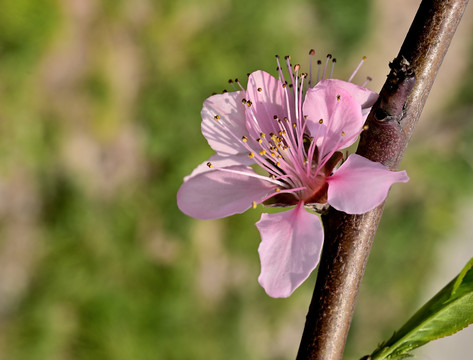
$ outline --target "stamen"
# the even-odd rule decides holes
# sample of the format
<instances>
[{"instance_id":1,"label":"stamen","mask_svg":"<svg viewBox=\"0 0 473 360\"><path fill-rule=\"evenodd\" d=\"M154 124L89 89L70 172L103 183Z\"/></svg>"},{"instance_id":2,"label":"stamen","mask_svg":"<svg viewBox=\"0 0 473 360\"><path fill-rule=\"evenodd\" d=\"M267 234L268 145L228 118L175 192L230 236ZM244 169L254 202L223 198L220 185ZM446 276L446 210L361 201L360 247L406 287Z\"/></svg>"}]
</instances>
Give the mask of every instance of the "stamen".
<instances>
[{"instance_id":1,"label":"stamen","mask_svg":"<svg viewBox=\"0 0 473 360\"><path fill-rule=\"evenodd\" d=\"M246 136L242 136L242 140L243 142L247 142L247 137Z\"/></svg>"},{"instance_id":2,"label":"stamen","mask_svg":"<svg viewBox=\"0 0 473 360\"><path fill-rule=\"evenodd\" d=\"M366 56L364 56L354 71L350 77L349 76L348 82L351 82L354 77L363 64L367 59Z\"/></svg>"},{"instance_id":3,"label":"stamen","mask_svg":"<svg viewBox=\"0 0 473 360\"><path fill-rule=\"evenodd\" d=\"M214 167L213 166L211 162L207 162L207 164L206 165L210 168Z\"/></svg>"},{"instance_id":4,"label":"stamen","mask_svg":"<svg viewBox=\"0 0 473 360\"><path fill-rule=\"evenodd\" d=\"M309 81L308 85L310 89L312 86L312 65L313 57L315 54L315 50L313 49L312 48L309 52Z\"/></svg>"},{"instance_id":5,"label":"stamen","mask_svg":"<svg viewBox=\"0 0 473 360\"><path fill-rule=\"evenodd\" d=\"M372 78L368 76L364 82L362 83L361 87L366 87L367 84L371 81L372 81Z\"/></svg>"},{"instance_id":6,"label":"stamen","mask_svg":"<svg viewBox=\"0 0 473 360\"><path fill-rule=\"evenodd\" d=\"M322 80L324 80L325 79L327 67L329 62L332 57L332 55L331 54L327 54L326 61L324 67L322 76Z\"/></svg>"},{"instance_id":7,"label":"stamen","mask_svg":"<svg viewBox=\"0 0 473 360\"><path fill-rule=\"evenodd\" d=\"M333 57L332 62L331 70L329 78L332 78L334 70L334 67L336 62L336 58L334 58Z\"/></svg>"},{"instance_id":8,"label":"stamen","mask_svg":"<svg viewBox=\"0 0 473 360\"><path fill-rule=\"evenodd\" d=\"M317 79L316 83L318 83L320 81L321 65L322 64L321 60L318 60L317 63L318 70L317 71Z\"/></svg>"},{"instance_id":9,"label":"stamen","mask_svg":"<svg viewBox=\"0 0 473 360\"><path fill-rule=\"evenodd\" d=\"M233 81L236 83L237 83L241 90L245 91L246 90L241 84L238 78L237 78Z\"/></svg>"}]
</instances>

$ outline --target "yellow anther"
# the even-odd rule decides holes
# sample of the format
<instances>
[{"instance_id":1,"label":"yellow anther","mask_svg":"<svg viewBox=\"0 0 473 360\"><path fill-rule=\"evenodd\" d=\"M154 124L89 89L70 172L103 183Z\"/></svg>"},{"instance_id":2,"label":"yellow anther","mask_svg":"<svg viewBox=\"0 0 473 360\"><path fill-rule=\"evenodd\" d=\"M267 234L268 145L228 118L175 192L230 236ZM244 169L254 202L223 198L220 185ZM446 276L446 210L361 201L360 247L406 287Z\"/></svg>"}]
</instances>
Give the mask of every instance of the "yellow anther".
<instances>
[{"instance_id":1,"label":"yellow anther","mask_svg":"<svg viewBox=\"0 0 473 360\"><path fill-rule=\"evenodd\" d=\"M248 100L246 103L246 104L249 108L252 104L252 102Z\"/></svg>"},{"instance_id":2,"label":"yellow anther","mask_svg":"<svg viewBox=\"0 0 473 360\"><path fill-rule=\"evenodd\" d=\"M247 142L247 137L246 136L242 136L242 140L243 142Z\"/></svg>"},{"instance_id":3,"label":"yellow anther","mask_svg":"<svg viewBox=\"0 0 473 360\"><path fill-rule=\"evenodd\" d=\"M340 101L341 100L341 96L338 94L336 98L337 98L337 101Z\"/></svg>"},{"instance_id":4,"label":"yellow anther","mask_svg":"<svg viewBox=\"0 0 473 360\"><path fill-rule=\"evenodd\" d=\"M265 138L265 133L261 132L260 135L261 138Z\"/></svg>"},{"instance_id":5,"label":"yellow anther","mask_svg":"<svg viewBox=\"0 0 473 360\"><path fill-rule=\"evenodd\" d=\"M320 119L319 122L319 124L323 124L323 119Z\"/></svg>"},{"instance_id":6,"label":"yellow anther","mask_svg":"<svg viewBox=\"0 0 473 360\"><path fill-rule=\"evenodd\" d=\"M367 57L365 56L363 56L363 60L366 61L367 59Z\"/></svg>"},{"instance_id":7,"label":"yellow anther","mask_svg":"<svg viewBox=\"0 0 473 360\"><path fill-rule=\"evenodd\" d=\"M343 130L341 133L341 136L345 136L345 132Z\"/></svg>"},{"instance_id":8,"label":"yellow anther","mask_svg":"<svg viewBox=\"0 0 473 360\"><path fill-rule=\"evenodd\" d=\"M275 190L276 192L280 192L282 190L280 188L276 188Z\"/></svg>"},{"instance_id":9,"label":"yellow anther","mask_svg":"<svg viewBox=\"0 0 473 360\"><path fill-rule=\"evenodd\" d=\"M297 127L296 123L293 123L292 125L295 129Z\"/></svg>"},{"instance_id":10,"label":"yellow anther","mask_svg":"<svg viewBox=\"0 0 473 360\"><path fill-rule=\"evenodd\" d=\"M280 166L280 162L276 162L276 166L279 167Z\"/></svg>"},{"instance_id":11,"label":"yellow anther","mask_svg":"<svg viewBox=\"0 0 473 360\"><path fill-rule=\"evenodd\" d=\"M214 167L213 166L211 162L207 162L207 164L206 165L210 168Z\"/></svg>"},{"instance_id":12,"label":"yellow anther","mask_svg":"<svg viewBox=\"0 0 473 360\"><path fill-rule=\"evenodd\" d=\"M288 117L285 117L282 119L286 122L288 122Z\"/></svg>"},{"instance_id":13,"label":"yellow anther","mask_svg":"<svg viewBox=\"0 0 473 360\"><path fill-rule=\"evenodd\" d=\"M364 125L363 128L363 130L368 130L369 126L368 125Z\"/></svg>"},{"instance_id":14,"label":"yellow anther","mask_svg":"<svg viewBox=\"0 0 473 360\"><path fill-rule=\"evenodd\" d=\"M248 158L254 158L255 154L252 152L250 152L248 156L250 157Z\"/></svg>"},{"instance_id":15,"label":"yellow anther","mask_svg":"<svg viewBox=\"0 0 473 360\"><path fill-rule=\"evenodd\" d=\"M273 152L271 152L271 156L274 157L277 155Z\"/></svg>"},{"instance_id":16,"label":"yellow anther","mask_svg":"<svg viewBox=\"0 0 473 360\"><path fill-rule=\"evenodd\" d=\"M246 99L242 99L242 104L246 104L247 100Z\"/></svg>"},{"instance_id":17,"label":"yellow anther","mask_svg":"<svg viewBox=\"0 0 473 360\"><path fill-rule=\"evenodd\" d=\"M263 149L258 153L263 156L264 154L265 156L266 151Z\"/></svg>"},{"instance_id":18,"label":"yellow anther","mask_svg":"<svg viewBox=\"0 0 473 360\"><path fill-rule=\"evenodd\" d=\"M279 131L278 133L281 137L282 135L282 131Z\"/></svg>"},{"instance_id":19,"label":"yellow anther","mask_svg":"<svg viewBox=\"0 0 473 360\"><path fill-rule=\"evenodd\" d=\"M314 138L312 137L310 137L309 140L311 142L313 142Z\"/></svg>"},{"instance_id":20,"label":"yellow anther","mask_svg":"<svg viewBox=\"0 0 473 360\"><path fill-rule=\"evenodd\" d=\"M220 115L215 115L214 118L214 120L219 120L220 119Z\"/></svg>"},{"instance_id":21,"label":"yellow anther","mask_svg":"<svg viewBox=\"0 0 473 360\"><path fill-rule=\"evenodd\" d=\"M252 204L253 209L256 209L257 205L255 201L253 201Z\"/></svg>"},{"instance_id":22,"label":"yellow anther","mask_svg":"<svg viewBox=\"0 0 473 360\"><path fill-rule=\"evenodd\" d=\"M256 141L261 144L262 143L262 139L261 138L257 138Z\"/></svg>"},{"instance_id":23,"label":"yellow anther","mask_svg":"<svg viewBox=\"0 0 473 360\"><path fill-rule=\"evenodd\" d=\"M262 91L262 88L257 88L257 91L260 92Z\"/></svg>"}]
</instances>

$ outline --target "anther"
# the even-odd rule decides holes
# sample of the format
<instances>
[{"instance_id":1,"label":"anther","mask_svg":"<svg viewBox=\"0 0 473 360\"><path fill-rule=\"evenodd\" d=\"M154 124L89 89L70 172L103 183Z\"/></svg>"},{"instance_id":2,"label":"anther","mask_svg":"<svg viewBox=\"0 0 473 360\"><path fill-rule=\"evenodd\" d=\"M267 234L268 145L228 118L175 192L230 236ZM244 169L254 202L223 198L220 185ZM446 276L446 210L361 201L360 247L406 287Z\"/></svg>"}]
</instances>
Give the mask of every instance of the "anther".
<instances>
[{"instance_id":1,"label":"anther","mask_svg":"<svg viewBox=\"0 0 473 360\"><path fill-rule=\"evenodd\" d=\"M246 99L242 99L242 104L246 104L247 102L247 100Z\"/></svg>"},{"instance_id":2,"label":"anther","mask_svg":"<svg viewBox=\"0 0 473 360\"><path fill-rule=\"evenodd\" d=\"M261 138L257 138L256 141L261 144L263 142Z\"/></svg>"},{"instance_id":3,"label":"anther","mask_svg":"<svg viewBox=\"0 0 473 360\"><path fill-rule=\"evenodd\" d=\"M207 162L207 164L206 165L210 168L214 167L213 166L211 162Z\"/></svg>"},{"instance_id":4,"label":"anther","mask_svg":"<svg viewBox=\"0 0 473 360\"><path fill-rule=\"evenodd\" d=\"M227 93L228 92L225 88L222 92L223 93Z\"/></svg>"},{"instance_id":5,"label":"anther","mask_svg":"<svg viewBox=\"0 0 473 360\"><path fill-rule=\"evenodd\" d=\"M254 158L255 154L252 152L250 152L248 156L250 157L248 158Z\"/></svg>"},{"instance_id":6,"label":"anther","mask_svg":"<svg viewBox=\"0 0 473 360\"><path fill-rule=\"evenodd\" d=\"M294 71L296 71L296 72L300 70L300 64L296 64L294 67Z\"/></svg>"},{"instance_id":7,"label":"anther","mask_svg":"<svg viewBox=\"0 0 473 360\"><path fill-rule=\"evenodd\" d=\"M243 142L247 142L247 137L246 136L242 136L242 140Z\"/></svg>"},{"instance_id":8,"label":"anther","mask_svg":"<svg viewBox=\"0 0 473 360\"><path fill-rule=\"evenodd\" d=\"M340 101L341 100L341 96L338 94L336 98L337 98L337 101Z\"/></svg>"},{"instance_id":9,"label":"anther","mask_svg":"<svg viewBox=\"0 0 473 360\"><path fill-rule=\"evenodd\" d=\"M232 84L233 82L232 78L231 80L230 78L228 81L229 84Z\"/></svg>"},{"instance_id":10,"label":"anther","mask_svg":"<svg viewBox=\"0 0 473 360\"><path fill-rule=\"evenodd\" d=\"M215 115L214 118L214 120L218 121L220 119L220 115Z\"/></svg>"},{"instance_id":11,"label":"anther","mask_svg":"<svg viewBox=\"0 0 473 360\"><path fill-rule=\"evenodd\" d=\"M345 137L345 132L343 130L341 133L342 138L344 135Z\"/></svg>"},{"instance_id":12,"label":"anther","mask_svg":"<svg viewBox=\"0 0 473 360\"><path fill-rule=\"evenodd\" d=\"M313 56L314 54L315 56L315 51L316 50L312 49L309 51L309 55Z\"/></svg>"},{"instance_id":13,"label":"anther","mask_svg":"<svg viewBox=\"0 0 473 360\"><path fill-rule=\"evenodd\" d=\"M276 188L275 190L276 192L280 192L282 190L280 188Z\"/></svg>"},{"instance_id":14,"label":"anther","mask_svg":"<svg viewBox=\"0 0 473 360\"><path fill-rule=\"evenodd\" d=\"M364 125L363 128L363 130L368 130L369 128L369 126L368 125Z\"/></svg>"},{"instance_id":15,"label":"anther","mask_svg":"<svg viewBox=\"0 0 473 360\"><path fill-rule=\"evenodd\" d=\"M252 104L252 103L249 99L246 103L246 104L249 108Z\"/></svg>"},{"instance_id":16,"label":"anther","mask_svg":"<svg viewBox=\"0 0 473 360\"><path fill-rule=\"evenodd\" d=\"M263 149L259 152L261 156L265 155L266 151Z\"/></svg>"},{"instance_id":17,"label":"anther","mask_svg":"<svg viewBox=\"0 0 473 360\"><path fill-rule=\"evenodd\" d=\"M257 205L255 201L253 201L252 204L253 209L256 209Z\"/></svg>"},{"instance_id":18,"label":"anther","mask_svg":"<svg viewBox=\"0 0 473 360\"><path fill-rule=\"evenodd\" d=\"M320 119L319 122L319 124L323 124L323 119Z\"/></svg>"},{"instance_id":19,"label":"anther","mask_svg":"<svg viewBox=\"0 0 473 360\"><path fill-rule=\"evenodd\" d=\"M265 138L265 133L261 132L260 135L261 138Z\"/></svg>"},{"instance_id":20,"label":"anther","mask_svg":"<svg viewBox=\"0 0 473 360\"><path fill-rule=\"evenodd\" d=\"M262 88L258 87L260 88L257 88L257 91L260 92L262 91Z\"/></svg>"},{"instance_id":21,"label":"anther","mask_svg":"<svg viewBox=\"0 0 473 360\"><path fill-rule=\"evenodd\" d=\"M293 123L292 125L295 129L297 127L296 123Z\"/></svg>"}]
</instances>

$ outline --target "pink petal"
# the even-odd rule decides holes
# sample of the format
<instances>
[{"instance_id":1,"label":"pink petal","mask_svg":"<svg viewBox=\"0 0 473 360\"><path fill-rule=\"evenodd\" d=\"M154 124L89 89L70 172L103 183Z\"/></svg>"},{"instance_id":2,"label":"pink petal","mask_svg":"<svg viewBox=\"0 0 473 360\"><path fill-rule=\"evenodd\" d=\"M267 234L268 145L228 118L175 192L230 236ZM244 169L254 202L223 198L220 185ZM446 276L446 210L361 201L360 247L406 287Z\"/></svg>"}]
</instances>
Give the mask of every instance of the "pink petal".
<instances>
[{"instance_id":1,"label":"pink petal","mask_svg":"<svg viewBox=\"0 0 473 360\"><path fill-rule=\"evenodd\" d=\"M346 148L355 142L358 134L361 130L364 122L360 104L346 89L338 86L338 82L325 80L318 83L315 87L308 89L303 106L304 115L307 116L307 128L321 150L321 154L325 155L335 150ZM320 119L324 120L322 124L319 123Z\"/></svg>"},{"instance_id":2,"label":"pink petal","mask_svg":"<svg viewBox=\"0 0 473 360\"><path fill-rule=\"evenodd\" d=\"M242 213L252 206L253 201L258 203L268 194L278 186L257 175L250 167L244 166L231 166L223 169L203 172L187 179L182 185L177 194L177 203L180 210L190 216L201 219L212 219L224 217L238 213Z\"/></svg>"},{"instance_id":3,"label":"pink petal","mask_svg":"<svg viewBox=\"0 0 473 360\"><path fill-rule=\"evenodd\" d=\"M214 95L205 100L201 113L202 119L201 128L204 136L213 150L219 154L225 156L248 152L243 145L241 141L242 136L248 135L245 125L245 105L242 104L242 100L245 96L245 91L238 91L234 92ZM217 115L219 116L218 122L214 119ZM232 137L231 133L236 135Z\"/></svg>"},{"instance_id":4,"label":"pink petal","mask_svg":"<svg viewBox=\"0 0 473 360\"><path fill-rule=\"evenodd\" d=\"M186 181L192 177L196 176L198 174L209 171L213 171L217 168L221 168L233 166L244 165L250 165L254 163L254 159L250 159L246 152L245 154L240 154L229 156L223 156L216 154L213 155L206 161L197 166L192 172L192 173L184 178L184 181ZM211 162L212 167L207 166Z\"/></svg>"},{"instance_id":5,"label":"pink petal","mask_svg":"<svg viewBox=\"0 0 473 360\"><path fill-rule=\"evenodd\" d=\"M348 158L333 175L327 178L328 186L328 203L338 210L343 211L349 214L361 214L371 210L382 203L386 198L391 185L396 182L407 182L409 179L405 171L396 172L388 170L382 163L373 162L357 154L352 154Z\"/></svg>"},{"instance_id":6,"label":"pink petal","mask_svg":"<svg viewBox=\"0 0 473 360\"><path fill-rule=\"evenodd\" d=\"M262 214L260 221L255 224L261 233L262 241L258 249L261 262L261 272L258 281L270 297L288 297L310 274L317 265L319 260L324 238L323 227L318 216L308 212L304 209L303 202L300 202L295 208L284 212L272 214Z\"/></svg>"},{"instance_id":7,"label":"pink petal","mask_svg":"<svg viewBox=\"0 0 473 360\"><path fill-rule=\"evenodd\" d=\"M251 137L259 137L260 131L268 134L272 132L276 134L279 130L278 124L274 119L275 115L281 119L288 117L289 109L294 108L294 102L292 90L287 87L284 89L281 82L269 74L263 71L256 71L251 74L248 79L247 92L246 91L247 100L251 101L251 106L247 107L247 115L246 126L249 131Z\"/></svg>"},{"instance_id":8,"label":"pink petal","mask_svg":"<svg viewBox=\"0 0 473 360\"><path fill-rule=\"evenodd\" d=\"M352 83L341 80L335 79L328 79L320 82L329 83L333 84L333 85L344 89L349 92L352 97L361 105L362 109L368 109L372 107L378 98L378 94L368 89Z\"/></svg>"}]
</instances>

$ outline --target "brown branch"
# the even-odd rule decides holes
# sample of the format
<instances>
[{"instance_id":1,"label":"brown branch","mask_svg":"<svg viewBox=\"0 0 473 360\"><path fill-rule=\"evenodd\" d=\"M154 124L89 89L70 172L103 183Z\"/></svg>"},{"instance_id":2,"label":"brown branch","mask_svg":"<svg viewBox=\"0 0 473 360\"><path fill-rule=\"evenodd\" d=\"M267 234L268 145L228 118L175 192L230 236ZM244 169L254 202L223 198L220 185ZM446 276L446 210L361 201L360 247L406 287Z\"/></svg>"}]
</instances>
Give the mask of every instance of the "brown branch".
<instances>
[{"instance_id":1,"label":"brown branch","mask_svg":"<svg viewBox=\"0 0 473 360\"><path fill-rule=\"evenodd\" d=\"M361 137L357 153L375 161L381 162L393 170L397 169L422 110L440 66L469 0L423 0L398 55L391 65L391 71L381 91L379 100L373 107L367 121L369 128ZM313 297L309 309L297 359L324 360L341 360L355 305L358 291L373 241L383 210L383 204L379 207L363 215L349 215L332 209L324 219L326 238Z\"/></svg>"}]
</instances>

